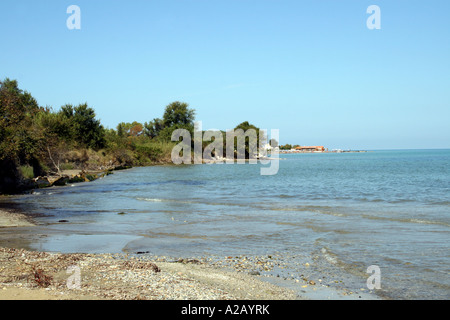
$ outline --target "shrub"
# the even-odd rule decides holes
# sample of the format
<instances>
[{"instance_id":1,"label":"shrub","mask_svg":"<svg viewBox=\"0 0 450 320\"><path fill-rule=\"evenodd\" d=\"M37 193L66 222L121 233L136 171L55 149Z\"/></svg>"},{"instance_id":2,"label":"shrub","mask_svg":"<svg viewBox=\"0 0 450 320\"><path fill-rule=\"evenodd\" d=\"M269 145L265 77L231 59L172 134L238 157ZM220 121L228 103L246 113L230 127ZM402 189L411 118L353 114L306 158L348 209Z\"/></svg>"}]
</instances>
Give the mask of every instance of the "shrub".
<instances>
[{"instance_id":1,"label":"shrub","mask_svg":"<svg viewBox=\"0 0 450 320\"><path fill-rule=\"evenodd\" d=\"M36 176L34 176L34 171L32 166L28 165L24 165L19 167L19 171L21 174L23 178L28 179L32 179Z\"/></svg>"}]
</instances>

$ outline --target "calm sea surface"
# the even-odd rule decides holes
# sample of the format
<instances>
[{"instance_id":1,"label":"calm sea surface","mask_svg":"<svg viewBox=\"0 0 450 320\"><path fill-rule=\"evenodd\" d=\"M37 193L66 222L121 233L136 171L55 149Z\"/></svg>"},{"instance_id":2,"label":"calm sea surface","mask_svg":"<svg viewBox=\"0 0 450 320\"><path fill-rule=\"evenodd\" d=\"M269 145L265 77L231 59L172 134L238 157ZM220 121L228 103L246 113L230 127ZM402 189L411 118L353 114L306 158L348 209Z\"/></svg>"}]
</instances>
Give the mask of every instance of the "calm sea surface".
<instances>
[{"instance_id":1,"label":"calm sea surface","mask_svg":"<svg viewBox=\"0 0 450 320\"><path fill-rule=\"evenodd\" d=\"M359 153L307 154L281 154L279 173L273 176L260 176L260 164L228 165L156 166L121 171L97 181L39 190L33 194L13 197L12 201L25 211L41 215L37 220L45 230L45 235L34 240L30 245L33 249L66 252L128 252L147 251L152 254L173 256L236 255L258 255L281 254L293 260L309 261L319 273L349 275L348 284L356 289L365 287L368 266L380 266L382 294L389 298L449 299L450 292L450 150L403 150ZM63 219L69 223L59 223Z\"/></svg>"}]
</instances>

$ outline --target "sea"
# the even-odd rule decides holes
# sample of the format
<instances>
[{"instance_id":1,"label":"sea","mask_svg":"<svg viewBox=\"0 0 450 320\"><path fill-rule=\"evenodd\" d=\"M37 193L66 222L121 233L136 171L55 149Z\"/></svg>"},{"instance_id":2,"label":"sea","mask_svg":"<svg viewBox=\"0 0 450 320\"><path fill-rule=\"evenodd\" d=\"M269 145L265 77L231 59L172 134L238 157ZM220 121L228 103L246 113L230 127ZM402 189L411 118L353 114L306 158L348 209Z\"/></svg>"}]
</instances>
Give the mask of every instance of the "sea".
<instances>
[{"instance_id":1,"label":"sea","mask_svg":"<svg viewBox=\"0 0 450 320\"><path fill-rule=\"evenodd\" d=\"M290 270L277 270L286 278L296 272L306 272L298 266L309 266L311 274L335 279L336 286L342 285L353 290L368 290L368 278L377 270L379 286L371 291L386 299L450 299L450 150L434 150L380 150L361 152L280 154L279 169L276 175L261 175L261 168L268 164L227 164L177 165L141 167L121 171L92 182L36 190L27 194L9 197L7 201L22 211L32 215L39 225L32 230L20 227L15 233L29 249L57 252L118 253L142 253L178 257L278 256L293 264Z\"/></svg>"}]
</instances>

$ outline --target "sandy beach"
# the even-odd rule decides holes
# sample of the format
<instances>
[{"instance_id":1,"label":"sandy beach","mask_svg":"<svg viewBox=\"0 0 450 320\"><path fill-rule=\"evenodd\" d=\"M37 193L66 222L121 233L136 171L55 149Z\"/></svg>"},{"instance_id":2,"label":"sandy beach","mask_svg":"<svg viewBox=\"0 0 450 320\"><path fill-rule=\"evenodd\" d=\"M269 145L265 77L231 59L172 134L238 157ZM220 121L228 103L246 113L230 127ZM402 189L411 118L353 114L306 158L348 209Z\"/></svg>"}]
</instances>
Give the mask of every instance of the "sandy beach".
<instances>
[{"instance_id":1,"label":"sandy beach","mask_svg":"<svg viewBox=\"0 0 450 320\"><path fill-rule=\"evenodd\" d=\"M27 251L23 249L0 248L0 300L94 300L104 299L121 300L159 300L163 299L188 300L286 300L299 299L293 291L261 281L249 274L234 272L211 266L199 260L185 260L168 261L164 258L157 258L156 261L144 256L131 256L124 254L65 254ZM32 221L24 215L3 210L0 214L0 227L5 228L32 226ZM79 270L79 287L71 285L72 274L68 268L74 266Z\"/></svg>"}]
</instances>

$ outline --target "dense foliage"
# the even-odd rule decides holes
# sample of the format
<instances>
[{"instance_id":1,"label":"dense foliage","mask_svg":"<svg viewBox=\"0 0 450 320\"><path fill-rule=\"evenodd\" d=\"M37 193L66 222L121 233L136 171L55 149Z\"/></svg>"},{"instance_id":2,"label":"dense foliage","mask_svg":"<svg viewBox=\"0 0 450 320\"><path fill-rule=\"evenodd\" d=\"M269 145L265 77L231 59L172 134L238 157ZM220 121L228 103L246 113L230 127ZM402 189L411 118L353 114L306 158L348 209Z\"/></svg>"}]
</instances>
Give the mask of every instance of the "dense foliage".
<instances>
[{"instance_id":1,"label":"dense foliage","mask_svg":"<svg viewBox=\"0 0 450 320\"><path fill-rule=\"evenodd\" d=\"M148 122L119 123L115 129L106 129L97 118L94 110L86 103L75 106L68 104L55 111L51 108L40 106L30 93L19 88L17 81L6 78L0 82L0 193L15 191L23 181L47 174L58 174L67 169L102 170L113 167L141 166L171 162L171 151L176 142L171 141L172 132L180 127L187 130L193 135L194 130L195 110L191 109L187 103L177 101L166 106L162 118L156 118ZM244 130L255 129L259 135L259 129L246 121L235 127ZM246 140L245 152L247 156L253 153ZM205 141L203 148L209 142Z\"/></svg>"}]
</instances>

